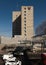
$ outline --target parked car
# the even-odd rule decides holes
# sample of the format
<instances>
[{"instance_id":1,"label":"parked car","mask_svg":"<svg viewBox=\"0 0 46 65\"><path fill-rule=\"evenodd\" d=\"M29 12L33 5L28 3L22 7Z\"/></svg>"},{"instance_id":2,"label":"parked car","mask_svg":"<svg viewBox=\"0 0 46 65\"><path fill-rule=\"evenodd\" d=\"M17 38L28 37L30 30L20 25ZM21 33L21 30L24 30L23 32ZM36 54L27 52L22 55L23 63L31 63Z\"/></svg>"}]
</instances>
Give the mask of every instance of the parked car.
<instances>
[{"instance_id":1,"label":"parked car","mask_svg":"<svg viewBox=\"0 0 46 65\"><path fill-rule=\"evenodd\" d=\"M21 65L21 61L17 60L19 61L7 61L6 60L5 65Z\"/></svg>"},{"instance_id":2,"label":"parked car","mask_svg":"<svg viewBox=\"0 0 46 65\"><path fill-rule=\"evenodd\" d=\"M2 56L4 61L5 60L6 60L10 58L11 57L13 57L13 54L5 54Z\"/></svg>"},{"instance_id":3,"label":"parked car","mask_svg":"<svg viewBox=\"0 0 46 65\"><path fill-rule=\"evenodd\" d=\"M43 53L41 54L43 65L46 65L46 53Z\"/></svg>"},{"instance_id":4,"label":"parked car","mask_svg":"<svg viewBox=\"0 0 46 65\"><path fill-rule=\"evenodd\" d=\"M21 61L17 59L17 58L12 55L14 54L4 54L3 57L4 62L5 60L5 65L21 65Z\"/></svg>"}]
</instances>

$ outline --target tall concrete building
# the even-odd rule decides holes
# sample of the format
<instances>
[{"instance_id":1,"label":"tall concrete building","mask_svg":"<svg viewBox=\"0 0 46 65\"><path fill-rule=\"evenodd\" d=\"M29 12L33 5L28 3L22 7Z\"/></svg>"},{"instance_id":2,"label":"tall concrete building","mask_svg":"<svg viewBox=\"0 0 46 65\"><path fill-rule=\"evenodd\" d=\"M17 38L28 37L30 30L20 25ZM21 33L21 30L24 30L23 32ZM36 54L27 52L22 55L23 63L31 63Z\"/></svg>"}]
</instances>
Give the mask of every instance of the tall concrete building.
<instances>
[{"instance_id":1,"label":"tall concrete building","mask_svg":"<svg viewBox=\"0 0 46 65\"><path fill-rule=\"evenodd\" d=\"M28 40L32 39L31 38L34 34L34 21L33 23L34 18L32 17L34 17L33 12L33 6L22 6L21 11L22 12L21 17L21 29L22 37Z\"/></svg>"},{"instance_id":2,"label":"tall concrete building","mask_svg":"<svg viewBox=\"0 0 46 65\"><path fill-rule=\"evenodd\" d=\"M13 24L12 33L13 36L18 35L20 35L22 39L27 40L31 40L31 37L34 36L34 21L32 20L34 20L33 16L34 18L33 13L33 6L22 6L21 9L21 11L14 11L12 17L13 21L12 19L13 22L11 23Z\"/></svg>"}]
</instances>

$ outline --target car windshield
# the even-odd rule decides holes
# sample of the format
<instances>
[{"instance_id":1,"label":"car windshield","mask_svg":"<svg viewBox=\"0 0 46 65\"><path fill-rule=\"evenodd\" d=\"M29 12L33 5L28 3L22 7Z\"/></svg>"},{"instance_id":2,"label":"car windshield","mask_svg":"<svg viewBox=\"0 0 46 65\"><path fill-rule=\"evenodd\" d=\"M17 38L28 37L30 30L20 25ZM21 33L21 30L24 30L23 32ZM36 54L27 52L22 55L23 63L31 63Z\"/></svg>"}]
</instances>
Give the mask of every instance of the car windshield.
<instances>
[{"instance_id":1,"label":"car windshield","mask_svg":"<svg viewBox=\"0 0 46 65\"><path fill-rule=\"evenodd\" d=\"M8 61L11 62L16 62L14 61Z\"/></svg>"}]
</instances>

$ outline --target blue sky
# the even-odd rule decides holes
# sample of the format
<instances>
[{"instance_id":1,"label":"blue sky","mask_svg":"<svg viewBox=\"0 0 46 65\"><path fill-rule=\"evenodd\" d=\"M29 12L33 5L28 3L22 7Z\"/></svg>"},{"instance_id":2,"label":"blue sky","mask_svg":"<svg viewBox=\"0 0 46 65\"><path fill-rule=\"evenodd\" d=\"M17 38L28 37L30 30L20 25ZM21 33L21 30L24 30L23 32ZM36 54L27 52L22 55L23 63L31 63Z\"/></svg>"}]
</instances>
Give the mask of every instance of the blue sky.
<instances>
[{"instance_id":1,"label":"blue sky","mask_svg":"<svg viewBox=\"0 0 46 65\"><path fill-rule=\"evenodd\" d=\"M7 36L12 36L12 11L21 10L21 6L27 5L30 6L34 6L34 29L35 31L36 27L44 21L46 21L46 0L0 0L0 35Z\"/></svg>"}]
</instances>

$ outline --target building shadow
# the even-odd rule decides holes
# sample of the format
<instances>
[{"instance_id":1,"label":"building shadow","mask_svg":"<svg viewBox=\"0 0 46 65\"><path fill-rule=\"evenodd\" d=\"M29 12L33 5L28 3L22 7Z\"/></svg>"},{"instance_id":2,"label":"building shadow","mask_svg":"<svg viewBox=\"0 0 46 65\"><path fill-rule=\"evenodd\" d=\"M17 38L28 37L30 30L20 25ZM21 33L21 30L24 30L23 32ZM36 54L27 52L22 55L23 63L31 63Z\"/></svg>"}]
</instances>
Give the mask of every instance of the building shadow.
<instances>
[{"instance_id":1,"label":"building shadow","mask_svg":"<svg viewBox=\"0 0 46 65\"><path fill-rule=\"evenodd\" d=\"M14 22L13 20L12 27L12 35L14 38L14 35L21 35L21 15L18 17L17 18Z\"/></svg>"}]
</instances>

